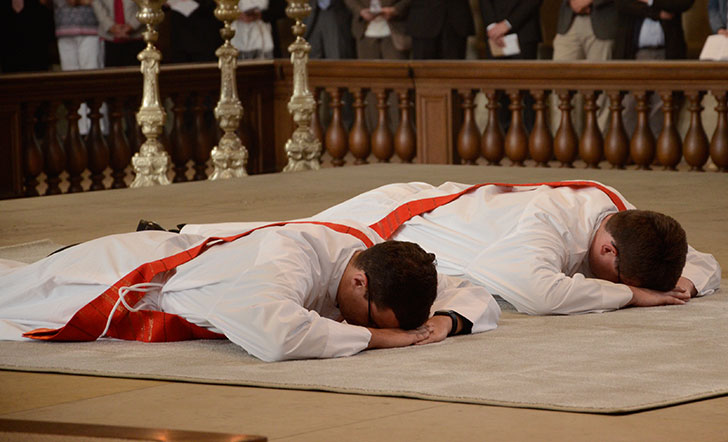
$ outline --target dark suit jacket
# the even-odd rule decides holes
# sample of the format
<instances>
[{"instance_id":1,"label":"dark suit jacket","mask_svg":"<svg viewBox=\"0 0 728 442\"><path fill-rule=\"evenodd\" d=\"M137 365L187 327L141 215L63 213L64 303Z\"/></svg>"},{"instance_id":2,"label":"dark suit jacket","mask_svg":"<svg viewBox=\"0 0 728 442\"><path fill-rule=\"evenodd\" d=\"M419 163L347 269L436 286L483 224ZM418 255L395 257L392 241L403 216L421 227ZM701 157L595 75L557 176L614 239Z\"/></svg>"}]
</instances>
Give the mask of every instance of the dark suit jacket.
<instances>
[{"instance_id":1,"label":"dark suit jacket","mask_svg":"<svg viewBox=\"0 0 728 442\"><path fill-rule=\"evenodd\" d=\"M613 0L594 0L591 7L590 17L593 31L596 37L602 40L611 40L615 38L616 34L616 20L617 14L616 7ZM568 31L575 15L569 4L569 0L563 0L559 12L557 24L557 33L564 34Z\"/></svg>"},{"instance_id":2,"label":"dark suit jacket","mask_svg":"<svg viewBox=\"0 0 728 442\"><path fill-rule=\"evenodd\" d=\"M340 35L350 36L351 13L342 0L331 0L331 3L328 9L336 13L337 19L338 31ZM306 26L306 31L304 38L308 39L316 23L320 11L317 0L308 0L312 10L310 14L305 18L303 22Z\"/></svg>"},{"instance_id":3,"label":"dark suit jacket","mask_svg":"<svg viewBox=\"0 0 728 442\"><path fill-rule=\"evenodd\" d=\"M517 33L520 44L537 43L541 41L540 8L543 0L480 0L480 7L483 20L484 26L504 20L508 20L512 27L511 33Z\"/></svg>"},{"instance_id":4,"label":"dark suit jacket","mask_svg":"<svg viewBox=\"0 0 728 442\"><path fill-rule=\"evenodd\" d=\"M709 0L708 5L708 14L712 32L716 34L719 29L726 29L728 24L728 0Z\"/></svg>"},{"instance_id":5,"label":"dark suit jacket","mask_svg":"<svg viewBox=\"0 0 728 442\"><path fill-rule=\"evenodd\" d=\"M214 15L215 4L214 0L195 0L200 6L187 17L173 9L169 11L166 18L170 24L170 40L174 43L169 45L169 61L173 63L198 62L209 62L219 60L215 54L216 49L223 44L219 31L223 23L216 19Z\"/></svg>"},{"instance_id":6,"label":"dark suit jacket","mask_svg":"<svg viewBox=\"0 0 728 442\"><path fill-rule=\"evenodd\" d=\"M472 11L468 0L412 0L409 13L406 27L408 34L414 38L434 38L441 34L443 28L446 23L450 24L461 36L466 37L475 33Z\"/></svg>"},{"instance_id":7,"label":"dark suit jacket","mask_svg":"<svg viewBox=\"0 0 728 442\"><path fill-rule=\"evenodd\" d=\"M638 32L645 18L650 18L658 21L661 9L674 14L673 20L660 21L665 37L665 54L667 59L681 59L686 57L686 46L682 22L681 13L691 8L695 0L654 0L652 7L637 0L616 0L618 11L618 31L613 52L613 59L634 59L638 49Z\"/></svg>"},{"instance_id":8,"label":"dark suit jacket","mask_svg":"<svg viewBox=\"0 0 728 442\"><path fill-rule=\"evenodd\" d=\"M361 10L369 8L370 0L343 0L351 11L352 15L352 34L358 40L363 38L365 32L368 24L361 16ZM397 12L397 17L388 22L393 31L402 34L406 33L405 24L408 11L411 0L381 0L381 7L394 7Z\"/></svg>"}]
</instances>

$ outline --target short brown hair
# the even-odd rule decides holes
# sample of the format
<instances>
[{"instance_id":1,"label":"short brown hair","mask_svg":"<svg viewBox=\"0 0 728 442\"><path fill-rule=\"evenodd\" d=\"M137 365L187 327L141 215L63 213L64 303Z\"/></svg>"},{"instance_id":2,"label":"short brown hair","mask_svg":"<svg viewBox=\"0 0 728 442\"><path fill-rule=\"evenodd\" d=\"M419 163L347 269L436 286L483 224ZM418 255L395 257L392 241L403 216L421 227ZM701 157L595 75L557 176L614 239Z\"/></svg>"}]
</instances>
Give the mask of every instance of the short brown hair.
<instances>
[{"instance_id":1,"label":"short brown hair","mask_svg":"<svg viewBox=\"0 0 728 442\"><path fill-rule=\"evenodd\" d=\"M367 276L370 300L379 307L392 309L402 329L413 329L422 325L429 317L430 310L437 293L437 274L435 266L435 255L424 251L419 245L409 242L391 240L373 246L357 255L354 262L354 266L364 271Z\"/></svg>"},{"instance_id":2,"label":"short brown hair","mask_svg":"<svg viewBox=\"0 0 728 442\"><path fill-rule=\"evenodd\" d=\"M686 261L687 243L685 231L674 218L657 212L642 210L628 210L614 214L607 222L605 229L613 238L618 251L617 260L617 268L622 278L632 284L636 284L640 287L661 291L668 291L674 288L681 274Z\"/></svg>"}]
</instances>

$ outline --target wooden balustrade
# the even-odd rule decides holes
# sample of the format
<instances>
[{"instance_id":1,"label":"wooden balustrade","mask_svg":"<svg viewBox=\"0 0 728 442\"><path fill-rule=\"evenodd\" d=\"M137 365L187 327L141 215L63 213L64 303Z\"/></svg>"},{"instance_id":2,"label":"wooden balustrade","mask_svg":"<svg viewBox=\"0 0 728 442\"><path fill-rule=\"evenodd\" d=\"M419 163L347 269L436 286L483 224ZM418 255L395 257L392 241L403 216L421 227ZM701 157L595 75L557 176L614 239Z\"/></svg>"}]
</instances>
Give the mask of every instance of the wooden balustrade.
<instances>
[{"instance_id":1,"label":"wooden balustrade","mask_svg":"<svg viewBox=\"0 0 728 442\"><path fill-rule=\"evenodd\" d=\"M338 61L314 60L309 63L309 79L317 97L325 95L332 101L321 104L326 122L321 138L331 165L342 166L350 155L355 165L367 162L371 153L378 160L398 159L426 163L476 163L501 164L504 158L514 165L532 164L545 167L555 162L562 167L602 167L651 169L656 166L674 171L683 163L692 170L703 170L710 159L718 170L725 170L728 157L725 133L728 129L726 97L728 68L724 63L685 62L614 62L602 63L574 62L412 61ZM395 130L393 154L386 133L382 131L388 94L400 96L400 126ZM637 118L634 132L626 133L623 99L630 94L635 97ZM651 106L649 99L653 95L661 99L662 129L654 134L649 125ZM368 98L376 101L379 112L376 127L367 127L363 118L367 90L372 91ZM573 123L574 101L577 92L584 97L584 128L576 128ZM505 132L498 119L501 95L507 97L510 124ZM607 128L600 128L597 119L601 95L610 112ZM525 105L533 101L534 125L529 132L524 125ZM709 142L703 123L704 113L718 122ZM482 92L486 98L485 109L477 109L474 96ZM705 112L704 97L712 95L718 104ZM549 112L557 112L559 124L549 128ZM280 79L290 79L290 68L282 63ZM682 114L687 123L681 136L677 123ZM549 95L553 95L559 107L549 109ZM351 105L341 101L347 92L354 97ZM478 113L484 114L484 126L476 124ZM347 105L351 107L351 121L345 121ZM316 116L315 128L322 124ZM525 100L527 92L533 100Z\"/></svg>"},{"instance_id":2,"label":"wooden balustrade","mask_svg":"<svg viewBox=\"0 0 728 442\"><path fill-rule=\"evenodd\" d=\"M135 118L140 102L142 76L135 67L104 70L0 76L0 119L6 134L0 141L0 154L11 159L7 175L10 179L0 190L0 197L39 195L39 187L45 195L126 187L131 180L130 159L144 140ZM219 70L216 64L164 66L160 73L160 92L168 111L167 125L161 139L171 158L170 176L174 182L206 179L210 151L219 138L216 122L212 114L219 92ZM273 89L274 73L272 63L242 63L238 73L239 93L246 111L239 132L250 154L248 173L274 172L276 168L274 155L261 151L261 145L269 146L273 144L272 128L267 122L273 106ZM90 124L88 133L80 134L78 109L86 102Z\"/></svg>"},{"instance_id":3,"label":"wooden balustrade","mask_svg":"<svg viewBox=\"0 0 728 442\"><path fill-rule=\"evenodd\" d=\"M355 165L370 162L479 163L574 167L654 168L728 171L728 64L716 62L608 62L604 63L533 61L349 61L311 60L308 72L310 88L319 106L311 126L324 147L323 166ZM140 101L142 77L136 68L0 76L0 155L9 160L0 162L0 198L38 194L38 181L44 181L44 194L126 187L131 178L129 160L143 140L134 118ZM210 151L221 135L212 114L219 92L219 70L215 64L161 66L160 89L168 111L168 123L162 140L172 159L171 177L175 182L206 179ZM292 67L287 60L241 63L237 70L239 92L245 111L238 133L249 152L248 174L280 171L287 162L284 146L294 128L287 106L291 92ZM623 99L634 96L636 115L634 131L626 133ZM659 97L663 123L657 134L649 126L652 97ZM577 92L583 98L584 128L575 127L572 120ZM82 135L78 127L80 103L87 103L91 129ZM608 127L600 128L596 119L601 101L609 109ZM502 105L510 115L508 127L502 127L498 117ZM525 111L532 106L534 127L526 128Z\"/></svg>"}]
</instances>

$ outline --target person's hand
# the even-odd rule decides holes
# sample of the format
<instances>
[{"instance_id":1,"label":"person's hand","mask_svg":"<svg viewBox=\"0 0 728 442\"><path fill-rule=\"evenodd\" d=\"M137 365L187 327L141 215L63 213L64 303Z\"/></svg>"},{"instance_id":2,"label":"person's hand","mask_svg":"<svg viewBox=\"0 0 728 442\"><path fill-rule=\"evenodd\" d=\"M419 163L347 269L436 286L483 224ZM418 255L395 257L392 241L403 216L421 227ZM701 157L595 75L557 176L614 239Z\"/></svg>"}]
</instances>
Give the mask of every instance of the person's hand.
<instances>
[{"instance_id":1,"label":"person's hand","mask_svg":"<svg viewBox=\"0 0 728 442\"><path fill-rule=\"evenodd\" d=\"M449 334L452 327L452 321L449 316L437 315L428 319L424 326L430 329L430 333L429 337L417 343L417 345L421 345L443 341Z\"/></svg>"},{"instance_id":2,"label":"person's hand","mask_svg":"<svg viewBox=\"0 0 728 442\"><path fill-rule=\"evenodd\" d=\"M503 21L499 22L492 26L490 28L487 32L488 38L492 40L498 40L509 32L511 28L504 19Z\"/></svg>"},{"instance_id":3,"label":"person's hand","mask_svg":"<svg viewBox=\"0 0 728 442\"><path fill-rule=\"evenodd\" d=\"M118 39L126 38L128 35L128 31L127 29L128 25L122 24L113 24L109 30L109 32L116 38L120 38Z\"/></svg>"},{"instance_id":4,"label":"person's hand","mask_svg":"<svg viewBox=\"0 0 728 442\"><path fill-rule=\"evenodd\" d=\"M667 11L661 10L659 14L659 19L665 21L672 20L674 16L674 14Z\"/></svg>"},{"instance_id":5,"label":"person's hand","mask_svg":"<svg viewBox=\"0 0 728 442\"><path fill-rule=\"evenodd\" d=\"M250 23L258 20L262 17L262 13L259 9L255 8L256 9L252 9L244 11L239 14L238 19L246 23Z\"/></svg>"},{"instance_id":6,"label":"person's hand","mask_svg":"<svg viewBox=\"0 0 728 442\"><path fill-rule=\"evenodd\" d=\"M686 278L681 276L676 284L676 288L680 288L683 289L685 293L689 294L691 297L695 297L697 294L697 290L692 281Z\"/></svg>"},{"instance_id":7,"label":"person's hand","mask_svg":"<svg viewBox=\"0 0 728 442\"><path fill-rule=\"evenodd\" d=\"M396 10L395 8L390 6L391 7L382 7L381 9L381 13L386 20L390 20L398 15Z\"/></svg>"},{"instance_id":8,"label":"person's hand","mask_svg":"<svg viewBox=\"0 0 728 442\"><path fill-rule=\"evenodd\" d=\"M377 14L372 13L370 9L366 8L365 8L360 11L360 15L366 22L370 22L376 18Z\"/></svg>"},{"instance_id":9,"label":"person's hand","mask_svg":"<svg viewBox=\"0 0 728 442\"><path fill-rule=\"evenodd\" d=\"M505 47L505 42L503 37L500 37L493 40L493 42L499 47Z\"/></svg>"},{"instance_id":10,"label":"person's hand","mask_svg":"<svg viewBox=\"0 0 728 442\"><path fill-rule=\"evenodd\" d=\"M633 294L632 300L626 305L628 306L645 307L667 305L682 305L689 301L691 296L683 287L677 287L669 291L663 292L638 287L628 286L631 290Z\"/></svg>"},{"instance_id":11,"label":"person's hand","mask_svg":"<svg viewBox=\"0 0 728 442\"><path fill-rule=\"evenodd\" d=\"M429 327L423 326L414 330L406 330L390 328L386 329L368 328L372 335L369 344L367 348L389 348L402 347L412 345L422 341L426 339L430 336L431 332Z\"/></svg>"},{"instance_id":12,"label":"person's hand","mask_svg":"<svg viewBox=\"0 0 728 442\"><path fill-rule=\"evenodd\" d=\"M573 11L578 14L582 14L589 13L591 8L592 0L570 0L570 6Z\"/></svg>"}]
</instances>

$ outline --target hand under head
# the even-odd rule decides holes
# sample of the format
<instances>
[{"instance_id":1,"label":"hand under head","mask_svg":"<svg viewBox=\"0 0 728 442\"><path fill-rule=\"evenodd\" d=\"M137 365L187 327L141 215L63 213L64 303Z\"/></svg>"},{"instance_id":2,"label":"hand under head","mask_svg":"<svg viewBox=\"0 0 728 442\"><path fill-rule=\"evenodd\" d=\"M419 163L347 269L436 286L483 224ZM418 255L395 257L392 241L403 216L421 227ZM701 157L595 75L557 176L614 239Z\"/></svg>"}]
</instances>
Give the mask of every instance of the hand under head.
<instances>
[{"instance_id":1,"label":"hand under head","mask_svg":"<svg viewBox=\"0 0 728 442\"><path fill-rule=\"evenodd\" d=\"M596 232L589 251L589 266L596 277L614 282L661 291L669 291L675 287L685 264L687 252L687 244L685 232L677 221L666 215L651 211L637 210L629 210L616 213L605 218Z\"/></svg>"},{"instance_id":2,"label":"hand under head","mask_svg":"<svg viewBox=\"0 0 728 442\"><path fill-rule=\"evenodd\" d=\"M437 277L434 254L427 253L414 243L398 241L387 241L355 254L348 264L340 281L337 293L337 300L343 317L350 323L369 327L413 329L419 327L428 319L431 306L437 294Z\"/></svg>"}]
</instances>

